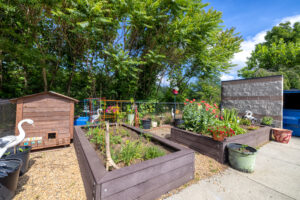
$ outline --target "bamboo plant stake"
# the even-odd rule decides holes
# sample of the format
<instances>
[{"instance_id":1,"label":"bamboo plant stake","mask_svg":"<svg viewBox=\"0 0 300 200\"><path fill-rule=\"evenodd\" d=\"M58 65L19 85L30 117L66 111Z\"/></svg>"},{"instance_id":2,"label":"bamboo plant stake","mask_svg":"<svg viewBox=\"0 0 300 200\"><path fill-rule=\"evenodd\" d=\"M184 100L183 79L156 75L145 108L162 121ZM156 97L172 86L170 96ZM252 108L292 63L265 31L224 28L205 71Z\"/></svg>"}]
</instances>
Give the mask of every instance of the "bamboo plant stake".
<instances>
[{"instance_id":1,"label":"bamboo plant stake","mask_svg":"<svg viewBox=\"0 0 300 200\"><path fill-rule=\"evenodd\" d=\"M106 167L107 172L110 166L111 166L115 168L115 169L119 169L119 168L115 163L111 157L110 148L110 144L109 129L109 122L105 122L106 124L106 132L105 136L106 148L106 160L107 158Z\"/></svg>"}]
</instances>

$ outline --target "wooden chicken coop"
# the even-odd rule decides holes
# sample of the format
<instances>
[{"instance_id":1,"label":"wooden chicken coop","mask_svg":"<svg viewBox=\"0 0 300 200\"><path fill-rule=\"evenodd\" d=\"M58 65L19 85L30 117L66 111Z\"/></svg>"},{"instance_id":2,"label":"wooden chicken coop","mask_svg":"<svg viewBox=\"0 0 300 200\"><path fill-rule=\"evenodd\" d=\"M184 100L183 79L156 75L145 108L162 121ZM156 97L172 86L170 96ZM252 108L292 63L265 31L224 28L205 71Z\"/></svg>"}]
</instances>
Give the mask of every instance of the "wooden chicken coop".
<instances>
[{"instance_id":1,"label":"wooden chicken coop","mask_svg":"<svg viewBox=\"0 0 300 200\"><path fill-rule=\"evenodd\" d=\"M24 119L32 119L34 122L34 126L24 123L22 126L25 131L26 135L24 141L19 145L28 145L32 146L32 149L40 149L45 148L65 145L69 145L70 141L73 137L74 106L74 103L78 103L78 100L72 98L55 92L49 91L21 97L20 98L12 99L10 101L17 104L16 109L16 123L15 134L18 135L19 133L17 126L18 122Z\"/></svg>"}]
</instances>

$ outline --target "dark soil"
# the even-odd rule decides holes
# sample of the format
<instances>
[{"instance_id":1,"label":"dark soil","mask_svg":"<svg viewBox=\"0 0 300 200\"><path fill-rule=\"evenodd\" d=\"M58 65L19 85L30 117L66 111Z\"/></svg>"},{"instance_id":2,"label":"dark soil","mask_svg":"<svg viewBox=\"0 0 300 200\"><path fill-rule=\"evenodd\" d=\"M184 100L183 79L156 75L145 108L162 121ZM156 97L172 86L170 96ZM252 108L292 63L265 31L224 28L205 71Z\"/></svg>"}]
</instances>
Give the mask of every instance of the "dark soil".
<instances>
[{"instance_id":1,"label":"dark soil","mask_svg":"<svg viewBox=\"0 0 300 200\"><path fill-rule=\"evenodd\" d=\"M126 141L135 142L135 141L139 141L144 147L155 146L156 146L166 154L164 155L166 155L175 151L175 150L165 146L161 144L157 141L151 139L151 135L147 135L147 134L143 135L129 129L119 125L117 129L116 126L111 126L110 129L110 139L111 155L113 151L114 152L120 152L122 146L126 144ZM106 166L106 162L105 145L104 147L99 145L97 145L92 142L91 143L92 136L87 137L88 139L100 158L103 162L105 167ZM119 144L114 144L111 138L114 136L121 136L121 143ZM141 162L145 160L141 159L136 159L130 164L136 164ZM121 161L122 162L116 163L118 167L123 168L121 167L125 167L125 163ZM88 130L89 129L83 129L87 134Z\"/></svg>"}]
</instances>

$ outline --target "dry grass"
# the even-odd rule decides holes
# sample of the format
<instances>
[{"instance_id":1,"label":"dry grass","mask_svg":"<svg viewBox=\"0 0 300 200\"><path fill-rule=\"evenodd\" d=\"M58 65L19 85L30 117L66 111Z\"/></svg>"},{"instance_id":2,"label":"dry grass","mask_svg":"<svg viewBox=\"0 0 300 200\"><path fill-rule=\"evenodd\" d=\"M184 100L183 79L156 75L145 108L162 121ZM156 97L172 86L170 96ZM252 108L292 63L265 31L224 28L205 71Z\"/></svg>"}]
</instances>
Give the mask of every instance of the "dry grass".
<instances>
[{"instance_id":1,"label":"dry grass","mask_svg":"<svg viewBox=\"0 0 300 200\"><path fill-rule=\"evenodd\" d=\"M71 144L70 147L60 148L45 151L31 152L30 157L29 165L29 169L27 173L19 178L18 187L16 193L15 199L19 200L30 199L48 199L81 199L79 200L86 199L83 183L81 177L73 144Z\"/></svg>"}]
</instances>

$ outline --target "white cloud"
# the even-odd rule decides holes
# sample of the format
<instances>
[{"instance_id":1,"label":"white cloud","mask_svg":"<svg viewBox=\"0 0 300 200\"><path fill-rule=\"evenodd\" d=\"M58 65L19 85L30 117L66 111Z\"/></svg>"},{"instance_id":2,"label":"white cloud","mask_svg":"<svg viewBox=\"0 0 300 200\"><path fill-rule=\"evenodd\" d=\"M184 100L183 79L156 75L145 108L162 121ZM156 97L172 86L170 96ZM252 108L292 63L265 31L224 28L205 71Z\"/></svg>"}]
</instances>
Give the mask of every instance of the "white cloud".
<instances>
[{"instance_id":1,"label":"white cloud","mask_svg":"<svg viewBox=\"0 0 300 200\"><path fill-rule=\"evenodd\" d=\"M255 35L255 36L251 38L247 38L246 40L241 43L241 52L235 54L233 60L232 58L232 63L237 65L231 71L230 69L229 75L225 75L228 76L234 77L234 79L237 79L237 71L242 68L246 66L246 62L248 57L250 57L251 53L255 48L255 46L256 44L264 42L265 40L264 38L267 32L267 30L263 30ZM279 23L290 21L292 25L296 22L300 22L300 15L296 15L294 16L286 17L280 20L275 20L278 22L272 25L272 26L279 25ZM224 75L223 73L222 77Z\"/></svg>"},{"instance_id":2,"label":"white cloud","mask_svg":"<svg viewBox=\"0 0 300 200\"><path fill-rule=\"evenodd\" d=\"M227 74L222 74L221 77L221 81L224 81L231 80L235 79L235 77Z\"/></svg>"}]
</instances>

